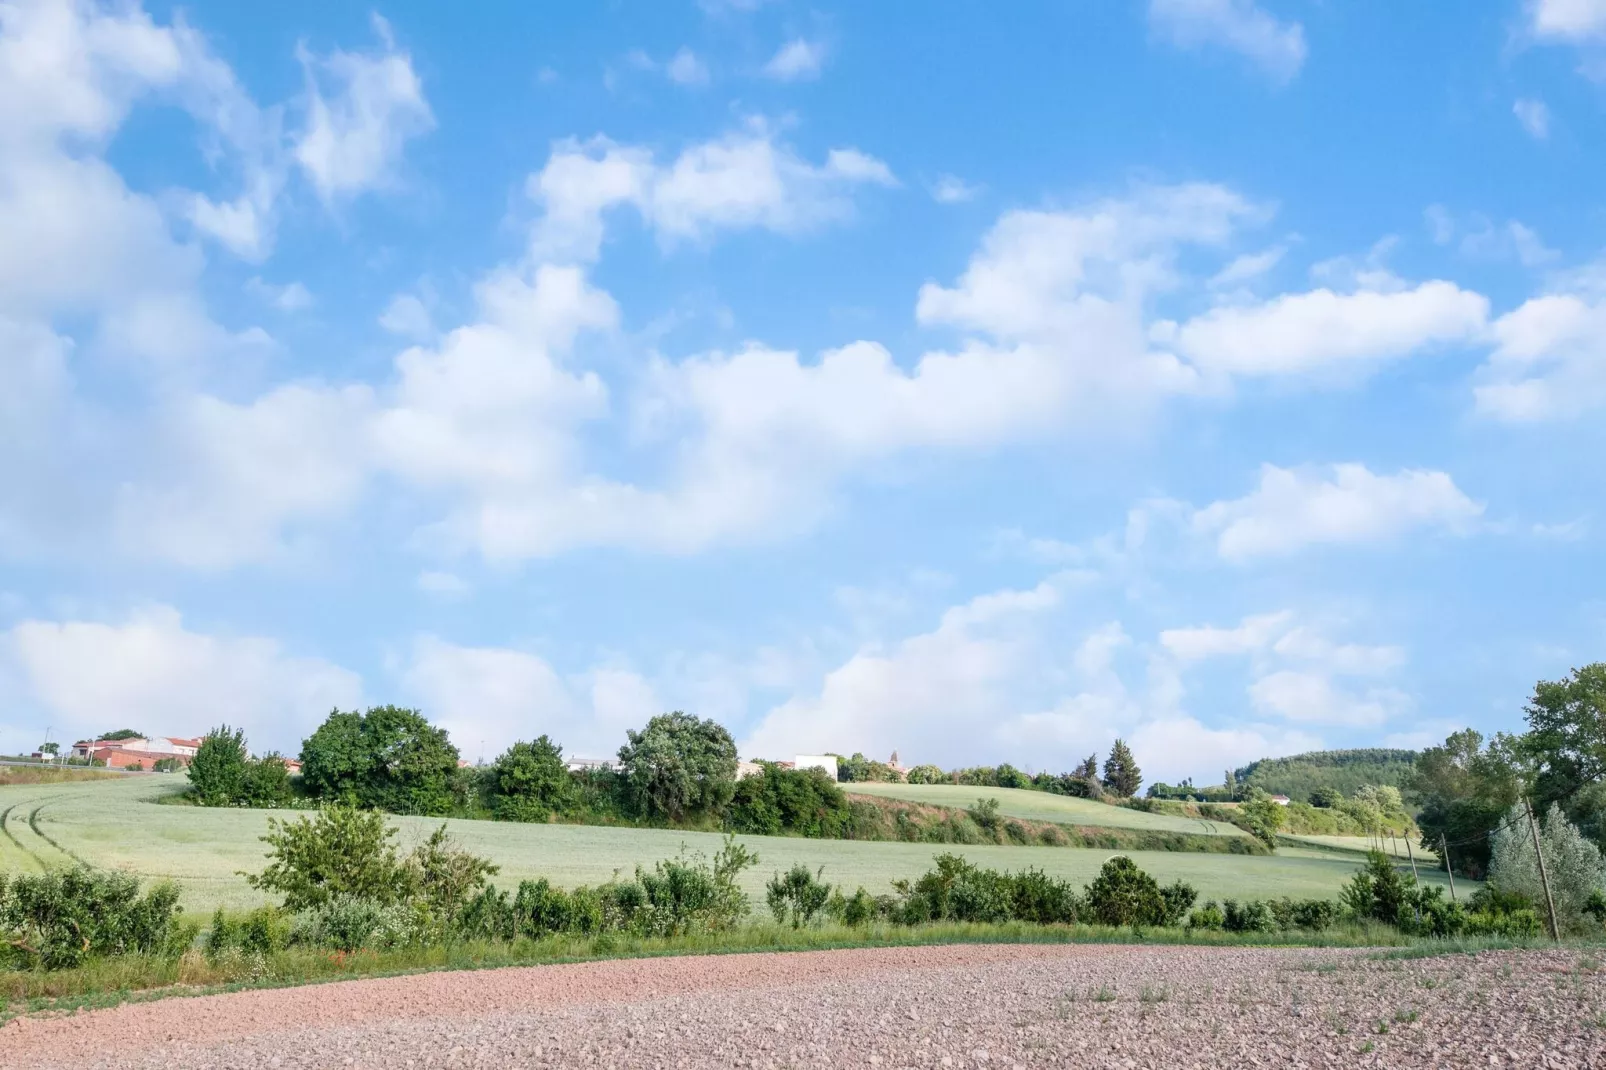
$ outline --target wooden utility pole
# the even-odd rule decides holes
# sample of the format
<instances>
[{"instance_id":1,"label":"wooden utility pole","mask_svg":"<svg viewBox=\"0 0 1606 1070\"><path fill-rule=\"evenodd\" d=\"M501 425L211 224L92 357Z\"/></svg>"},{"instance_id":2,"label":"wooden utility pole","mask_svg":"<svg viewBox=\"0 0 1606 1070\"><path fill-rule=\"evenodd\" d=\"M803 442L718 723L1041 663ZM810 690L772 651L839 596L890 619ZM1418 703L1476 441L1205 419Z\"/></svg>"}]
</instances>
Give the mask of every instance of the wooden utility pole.
<instances>
[{"instance_id":1,"label":"wooden utility pole","mask_svg":"<svg viewBox=\"0 0 1606 1070\"><path fill-rule=\"evenodd\" d=\"M1413 881L1417 888L1416 896L1417 902L1415 912L1418 929L1420 932L1421 922L1420 895L1420 882L1408 833L1404 837L1413 874Z\"/></svg>"},{"instance_id":2,"label":"wooden utility pole","mask_svg":"<svg viewBox=\"0 0 1606 1070\"><path fill-rule=\"evenodd\" d=\"M1553 898L1543 857L1537 824L1530 801L1525 798L1524 803L1536 852L1539 873L1546 899L1550 930L1553 940L1559 943L1559 934Z\"/></svg>"},{"instance_id":3,"label":"wooden utility pole","mask_svg":"<svg viewBox=\"0 0 1606 1070\"><path fill-rule=\"evenodd\" d=\"M1448 850L1447 843L1443 834L1441 832L1441 856L1444 862L1449 881L1450 892L1452 897L1452 902L1456 901L1456 894L1453 876L1453 867Z\"/></svg>"}]
</instances>

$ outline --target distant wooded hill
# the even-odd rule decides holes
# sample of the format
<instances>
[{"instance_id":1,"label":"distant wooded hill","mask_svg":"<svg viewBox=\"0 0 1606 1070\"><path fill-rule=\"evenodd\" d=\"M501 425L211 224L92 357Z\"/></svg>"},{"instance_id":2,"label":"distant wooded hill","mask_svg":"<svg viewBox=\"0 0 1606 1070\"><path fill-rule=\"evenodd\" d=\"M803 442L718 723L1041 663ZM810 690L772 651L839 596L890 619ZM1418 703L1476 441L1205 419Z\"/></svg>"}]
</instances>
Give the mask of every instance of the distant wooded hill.
<instances>
[{"instance_id":1,"label":"distant wooded hill","mask_svg":"<svg viewBox=\"0 0 1606 1070\"><path fill-rule=\"evenodd\" d=\"M1273 794L1284 794L1295 800L1304 801L1318 788L1333 788L1348 796L1364 785L1400 787L1412 771L1418 753L1411 750L1373 748L1319 751L1286 757L1259 760L1236 770L1234 774L1240 785L1253 786Z\"/></svg>"}]
</instances>

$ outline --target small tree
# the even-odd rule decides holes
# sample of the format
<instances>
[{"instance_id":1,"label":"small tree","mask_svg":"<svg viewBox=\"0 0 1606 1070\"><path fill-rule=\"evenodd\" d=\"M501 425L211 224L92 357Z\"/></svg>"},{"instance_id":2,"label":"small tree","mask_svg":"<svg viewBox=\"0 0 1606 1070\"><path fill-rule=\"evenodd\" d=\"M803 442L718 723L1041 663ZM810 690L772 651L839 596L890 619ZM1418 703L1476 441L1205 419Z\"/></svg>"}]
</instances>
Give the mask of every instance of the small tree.
<instances>
[{"instance_id":1,"label":"small tree","mask_svg":"<svg viewBox=\"0 0 1606 1070\"><path fill-rule=\"evenodd\" d=\"M211 730L202 740L189 768L190 789L197 801L208 806L228 806L238 804L243 797L247 774L247 754L243 729L232 729L225 724Z\"/></svg>"},{"instance_id":2,"label":"small tree","mask_svg":"<svg viewBox=\"0 0 1606 1070\"><path fill-rule=\"evenodd\" d=\"M950 780L940 767L930 764L921 764L908 770L906 779L908 783L925 785L946 783Z\"/></svg>"},{"instance_id":3,"label":"small tree","mask_svg":"<svg viewBox=\"0 0 1606 1070\"><path fill-rule=\"evenodd\" d=\"M1319 787L1311 792L1309 798L1310 804L1315 807L1328 809L1336 807L1343 801L1343 793L1333 787Z\"/></svg>"},{"instance_id":4,"label":"small tree","mask_svg":"<svg viewBox=\"0 0 1606 1070\"><path fill-rule=\"evenodd\" d=\"M1589 931L1591 896L1606 893L1606 867L1599 849L1580 834L1558 805L1553 805L1543 821L1540 842L1559 927L1564 932ZM1546 902L1525 809L1520 804L1508 810L1505 821L1494 837L1488 883L1502 893L1520 895L1539 905Z\"/></svg>"},{"instance_id":5,"label":"small tree","mask_svg":"<svg viewBox=\"0 0 1606 1070\"><path fill-rule=\"evenodd\" d=\"M337 897L346 896L387 904L403 899L409 883L394 842L396 832L377 811L364 811L345 804L332 804L322 809L314 820L303 815L293 822L269 818L269 832L260 839L269 845L269 864L261 873L246 876L253 888L283 894L286 910L297 911L320 906Z\"/></svg>"},{"instance_id":6,"label":"small tree","mask_svg":"<svg viewBox=\"0 0 1606 1070\"><path fill-rule=\"evenodd\" d=\"M565 764L561 747L544 735L531 742L517 741L497 758L490 772L493 788L493 807L503 820L542 821L552 814L562 812L571 805L575 792L573 780Z\"/></svg>"},{"instance_id":7,"label":"small tree","mask_svg":"<svg viewBox=\"0 0 1606 1070\"><path fill-rule=\"evenodd\" d=\"M678 711L652 718L641 732L627 732L628 742L618 752L623 775L636 808L644 814L679 820L691 813L719 813L734 794L737 763L737 750L728 731L712 720L702 720Z\"/></svg>"},{"instance_id":8,"label":"small tree","mask_svg":"<svg viewBox=\"0 0 1606 1070\"><path fill-rule=\"evenodd\" d=\"M1103 786L1113 794L1125 798L1135 796L1142 782L1142 775L1128 746L1122 739L1116 739L1104 765Z\"/></svg>"},{"instance_id":9,"label":"small tree","mask_svg":"<svg viewBox=\"0 0 1606 1070\"><path fill-rule=\"evenodd\" d=\"M1242 826L1269 847L1275 848L1277 833L1283 825L1287 817L1285 807L1273 800L1269 794L1257 788L1250 788L1245 801L1240 805L1239 812Z\"/></svg>"},{"instance_id":10,"label":"small tree","mask_svg":"<svg viewBox=\"0 0 1606 1070\"><path fill-rule=\"evenodd\" d=\"M284 758L276 752L270 752L259 759L252 759L247 761L238 801L248 806L262 808L275 808L288 804L292 796L290 787L288 767Z\"/></svg>"},{"instance_id":11,"label":"small tree","mask_svg":"<svg viewBox=\"0 0 1606 1070\"><path fill-rule=\"evenodd\" d=\"M1101 924L1115 926L1138 925L1164 926L1170 913L1167 899L1154 879L1126 856L1119 855L1106 860L1099 874L1088 886L1086 896L1087 906L1093 918Z\"/></svg>"},{"instance_id":12,"label":"small tree","mask_svg":"<svg viewBox=\"0 0 1606 1070\"><path fill-rule=\"evenodd\" d=\"M818 873L811 872L807 866L797 863L784 876L777 872L766 886L768 904L778 923L784 924L789 916L794 929L810 924L830 900L832 887L820 879L823 874L823 866Z\"/></svg>"},{"instance_id":13,"label":"small tree","mask_svg":"<svg viewBox=\"0 0 1606 1070\"><path fill-rule=\"evenodd\" d=\"M39 749L40 753L53 759L58 756L60 748L58 743L52 741L48 741L40 745Z\"/></svg>"},{"instance_id":14,"label":"small tree","mask_svg":"<svg viewBox=\"0 0 1606 1070\"><path fill-rule=\"evenodd\" d=\"M119 741L131 739L141 739L146 738L143 732L129 728L125 728L101 734L98 738L105 741Z\"/></svg>"}]
</instances>

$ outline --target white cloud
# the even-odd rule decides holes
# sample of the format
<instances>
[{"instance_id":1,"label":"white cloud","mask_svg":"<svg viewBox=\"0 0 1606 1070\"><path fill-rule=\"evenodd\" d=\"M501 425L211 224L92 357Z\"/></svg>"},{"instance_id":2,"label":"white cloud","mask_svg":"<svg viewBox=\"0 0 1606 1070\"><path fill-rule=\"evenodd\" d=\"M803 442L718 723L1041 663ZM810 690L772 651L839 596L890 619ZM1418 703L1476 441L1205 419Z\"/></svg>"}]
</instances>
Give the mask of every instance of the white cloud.
<instances>
[{"instance_id":1,"label":"white cloud","mask_svg":"<svg viewBox=\"0 0 1606 1070\"><path fill-rule=\"evenodd\" d=\"M665 74L671 81L681 85L706 85L710 79L710 74L706 64L702 61L688 48L682 47L665 65Z\"/></svg>"},{"instance_id":2,"label":"white cloud","mask_svg":"<svg viewBox=\"0 0 1606 1070\"><path fill-rule=\"evenodd\" d=\"M1174 44L1184 48L1218 47L1242 54L1276 82L1284 83L1292 79L1302 67L1307 51L1303 27L1295 22L1282 22L1258 7L1254 0L1149 0L1149 24Z\"/></svg>"},{"instance_id":3,"label":"white cloud","mask_svg":"<svg viewBox=\"0 0 1606 1070\"><path fill-rule=\"evenodd\" d=\"M1524 98L1516 101L1513 106L1513 113L1526 132L1537 140L1546 140L1550 132L1550 115L1548 107L1541 99Z\"/></svg>"},{"instance_id":4,"label":"white cloud","mask_svg":"<svg viewBox=\"0 0 1606 1070\"><path fill-rule=\"evenodd\" d=\"M1287 249L1282 246L1274 246L1257 253L1246 253L1235 258L1209 279L1208 285L1214 290L1226 290L1242 286L1260 278L1273 269L1282 259Z\"/></svg>"},{"instance_id":5,"label":"white cloud","mask_svg":"<svg viewBox=\"0 0 1606 1070\"><path fill-rule=\"evenodd\" d=\"M559 675L544 658L530 652L508 648L459 646L427 635L417 639L402 675L402 686L433 722L446 729L465 758L491 760L514 741L548 734L574 756L610 757L623 742L626 728L637 728L653 715L664 712L651 686L636 673L618 669L598 669L569 680Z\"/></svg>"},{"instance_id":6,"label":"white cloud","mask_svg":"<svg viewBox=\"0 0 1606 1070\"><path fill-rule=\"evenodd\" d=\"M1480 518L1484 507L1468 498L1445 472L1405 469L1393 475L1379 475L1358 464L1339 464L1326 468L1286 469L1263 464L1258 488L1244 498L1217 502L1194 513L1191 524L1196 533L1212 538L1222 558L1242 562L1257 557L1289 553L1307 546L1378 542L1421 529L1465 530Z\"/></svg>"},{"instance_id":7,"label":"white cloud","mask_svg":"<svg viewBox=\"0 0 1606 1070\"><path fill-rule=\"evenodd\" d=\"M296 281L281 285L270 283L257 276L247 280L246 288L251 294L280 311L290 313L303 310L315 303L312 295L302 282Z\"/></svg>"},{"instance_id":8,"label":"white cloud","mask_svg":"<svg viewBox=\"0 0 1606 1070\"><path fill-rule=\"evenodd\" d=\"M54 725L56 739L88 736L123 725L154 734L198 736L222 722L244 729L253 750L279 749L291 754L332 707L354 708L362 701L362 683L355 674L323 660L288 654L275 639L210 635L185 629L177 610L161 605L135 613L124 622L26 620L0 634L0 686L6 686L7 734L41 736L46 725Z\"/></svg>"},{"instance_id":9,"label":"white cloud","mask_svg":"<svg viewBox=\"0 0 1606 1070\"><path fill-rule=\"evenodd\" d=\"M1531 299L1493 323L1496 346L1479 373L1480 383L1473 389L1477 410L1505 422L1522 423L1574 418L1606 406L1606 300L1582 294L1552 294Z\"/></svg>"},{"instance_id":10,"label":"white cloud","mask_svg":"<svg viewBox=\"0 0 1606 1070\"><path fill-rule=\"evenodd\" d=\"M467 594L471 589L468 583L454 573L436 570L425 570L418 575L416 583L419 590L431 595L449 599L461 597Z\"/></svg>"},{"instance_id":11,"label":"white cloud","mask_svg":"<svg viewBox=\"0 0 1606 1070\"><path fill-rule=\"evenodd\" d=\"M535 231L531 249L536 257L591 260L599 254L603 231L603 213L617 205L633 205L664 243L704 240L719 230L753 227L794 234L852 214L851 190L862 184L893 186L897 181L883 162L849 147L830 150L823 165L811 165L778 139L766 125L755 123L726 137L688 147L670 164L659 166L648 149L619 145L604 138L557 143L546 166L527 182L528 194L543 206L544 214Z\"/></svg>"},{"instance_id":12,"label":"white cloud","mask_svg":"<svg viewBox=\"0 0 1606 1070\"><path fill-rule=\"evenodd\" d=\"M1178 351L1207 373L1252 376L1302 374L1336 366L1366 364L1407 355L1433 345L1465 341L1482 331L1488 314L1488 299L1447 282L1434 281L1387 293L1369 289L1343 295L1327 289L1279 296L1259 305L1219 307L1174 328L1163 325L1157 336L1172 342Z\"/></svg>"},{"instance_id":13,"label":"white cloud","mask_svg":"<svg viewBox=\"0 0 1606 1070\"><path fill-rule=\"evenodd\" d=\"M764 67L764 75L779 81L796 81L817 78L821 72L826 56L824 44L796 38L783 45Z\"/></svg>"},{"instance_id":14,"label":"white cloud","mask_svg":"<svg viewBox=\"0 0 1606 1070\"><path fill-rule=\"evenodd\" d=\"M1281 670L1260 678L1250 686L1249 693L1254 706L1262 712L1279 716L1294 722L1370 727L1382 724L1409 711L1412 703L1404 693L1392 688L1372 688L1357 692L1337 685L1330 677L1322 673Z\"/></svg>"},{"instance_id":15,"label":"white cloud","mask_svg":"<svg viewBox=\"0 0 1606 1070\"><path fill-rule=\"evenodd\" d=\"M416 341L426 341L434 337L436 330L429 308L421 297L412 293L402 293L394 296L383 311L377 321L380 327L390 333Z\"/></svg>"},{"instance_id":16,"label":"white cloud","mask_svg":"<svg viewBox=\"0 0 1606 1070\"><path fill-rule=\"evenodd\" d=\"M435 122L408 53L396 49L387 23L375 14L372 22L383 47L376 55L338 50L320 58L302 49L300 55L307 75L308 118L295 146L294 155L325 201L391 185L407 141L432 130ZM334 84L334 92L326 97L322 84L325 78Z\"/></svg>"},{"instance_id":17,"label":"white cloud","mask_svg":"<svg viewBox=\"0 0 1606 1070\"><path fill-rule=\"evenodd\" d=\"M974 199L981 191L980 187L967 183L959 177L949 174L942 174L931 189L931 195L938 203L947 204L963 203Z\"/></svg>"},{"instance_id":18,"label":"white cloud","mask_svg":"<svg viewBox=\"0 0 1606 1070\"><path fill-rule=\"evenodd\" d=\"M1278 635L1286 633L1293 619L1292 612L1283 611L1277 613L1248 617L1239 625L1233 628L1205 626L1170 629L1161 632L1159 638L1161 645L1180 662L1184 664L1215 657L1245 655L1266 650Z\"/></svg>"},{"instance_id":19,"label":"white cloud","mask_svg":"<svg viewBox=\"0 0 1606 1070\"><path fill-rule=\"evenodd\" d=\"M1556 260L1560 254L1547 247L1537 232L1519 221L1513 220L1498 225L1482 214L1474 213L1460 221L1440 205L1430 205L1425 214L1434 241L1440 245L1449 245L1459 237L1458 250L1464 256L1484 260L1505 261L1514 260L1525 267L1538 267Z\"/></svg>"},{"instance_id":20,"label":"white cloud","mask_svg":"<svg viewBox=\"0 0 1606 1070\"><path fill-rule=\"evenodd\" d=\"M373 399L368 387L326 388L317 384L290 384L276 389L245 405L203 395L185 396L163 415L152 472L119 487L114 522L117 544L136 555L164 559L202 570L224 569L244 562L277 560L295 553L300 526L318 523L340 514L357 496L374 461L365 434Z\"/></svg>"},{"instance_id":21,"label":"white cloud","mask_svg":"<svg viewBox=\"0 0 1606 1070\"><path fill-rule=\"evenodd\" d=\"M1601 0L1527 0L1532 30L1538 38L1580 42L1606 36L1606 3Z\"/></svg>"}]
</instances>

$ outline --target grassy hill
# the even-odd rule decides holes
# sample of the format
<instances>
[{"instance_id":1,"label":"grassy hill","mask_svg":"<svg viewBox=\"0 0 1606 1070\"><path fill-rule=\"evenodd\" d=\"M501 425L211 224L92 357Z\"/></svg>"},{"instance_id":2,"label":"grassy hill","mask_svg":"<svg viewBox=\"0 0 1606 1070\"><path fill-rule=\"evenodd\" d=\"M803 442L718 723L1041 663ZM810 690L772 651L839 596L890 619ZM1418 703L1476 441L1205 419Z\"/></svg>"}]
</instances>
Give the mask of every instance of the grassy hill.
<instances>
[{"instance_id":1,"label":"grassy hill","mask_svg":"<svg viewBox=\"0 0 1606 1070\"><path fill-rule=\"evenodd\" d=\"M273 811L160 805L158 799L183 787L179 777L131 777L110 782L0 786L0 869L32 871L81 861L179 882L187 911L205 915L217 906L244 907L265 901L238 873L259 870L265 862L260 838ZM598 884L686 849L712 854L721 842L717 834L645 829L450 820L450 832L470 850L489 857L502 868L494 881L505 888L523 879L543 876L560 885ZM1033 867L1082 883L1091 879L1112 851L1065 848L945 845L742 836L762 861L745 875L746 890L760 903L765 880L796 862L824 870L825 880L885 893L894 879L914 878L930 867L933 856L948 850L1000 870ZM1269 856L1175 852L1124 852L1163 882L1179 878L1192 882L1205 897L1333 896L1355 870L1355 856L1330 850L1294 847ZM1099 811L1076 810L1078 823L1093 815L1153 828L1153 820L1180 820L1028 792L967 788L972 803L978 792L998 793L1003 805L1050 807L1058 820L1069 820L1058 805L1082 803ZM441 821L427 818L393 818L404 848L422 840ZM1198 831L1201 823L1182 819L1189 830Z\"/></svg>"},{"instance_id":2,"label":"grassy hill","mask_svg":"<svg viewBox=\"0 0 1606 1070\"><path fill-rule=\"evenodd\" d=\"M997 799L1000 813L1008 816L1077 825L1228 836L1248 836L1243 831L1229 824L1166 814L1152 814L1091 800L1026 789L948 785L914 785L902 783L853 783L841 785L848 793L959 808L971 807L981 798Z\"/></svg>"},{"instance_id":3,"label":"grassy hill","mask_svg":"<svg viewBox=\"0 0 1606 1070\"><path fill-rule=\"evenodd\" d=\"M1288 757L1259 760L1237 770L1233 773L1240 783L1254 786L1273 794L1284 794L1293 799L1305 801L1316 788L1335 788L1347 796L1363 785L1400 787L1413 769L1417 751L1378 748L1317 751Z\"/></svg>"}]
</instances>

